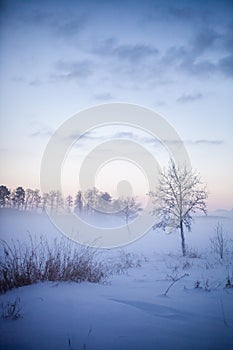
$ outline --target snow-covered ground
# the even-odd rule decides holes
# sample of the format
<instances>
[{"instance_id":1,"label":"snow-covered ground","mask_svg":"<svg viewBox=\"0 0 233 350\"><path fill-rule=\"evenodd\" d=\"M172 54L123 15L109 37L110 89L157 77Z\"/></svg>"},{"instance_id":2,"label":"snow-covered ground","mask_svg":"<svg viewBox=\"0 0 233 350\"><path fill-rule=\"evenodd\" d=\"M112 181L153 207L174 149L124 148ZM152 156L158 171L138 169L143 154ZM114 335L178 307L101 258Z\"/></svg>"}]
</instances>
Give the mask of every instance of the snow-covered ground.
<instances>
[{"instance_id":1,"label":"snow-covered ground","mask_svg":"<svg viewBox=\"0 0 233 350\"><path fill-rule=\"evenodd\" d=\"M232 349L233 341L233 289L225 288L227 277L232 271L232 262L222 263L209 253L209 237L213 236L213 229L217 222L221 222L228 236L232 238L233 219L229 217L197 217L191 233L186 234L188 246L201 252L201 257L197 258L181 257L179 234L166 235L162 232L153 231L123 249L128 252L136 252L141 260L142 267L128 269L124 274L113 275L106 284L55 282L49 282L18 288L0 296L0 300L4 305L8 301L12 302L19 296L22 317L17 320L0 320L0 349L74 349L100 350L111 349L115 350L142 349ZM10 242L11 238L26 241L29 234L44 235L49 239L60 235L46 216L28 213L0 210L1 230L0 238ZM172 278L179 277L185 274L189 274L175 283L168 292L167 297L163 295L172 282ZM103 252L103 259L108 259L113 254L117 260L118 250ZM201 288L193 288L198 280Z\"/></svg>"}]
</instances>

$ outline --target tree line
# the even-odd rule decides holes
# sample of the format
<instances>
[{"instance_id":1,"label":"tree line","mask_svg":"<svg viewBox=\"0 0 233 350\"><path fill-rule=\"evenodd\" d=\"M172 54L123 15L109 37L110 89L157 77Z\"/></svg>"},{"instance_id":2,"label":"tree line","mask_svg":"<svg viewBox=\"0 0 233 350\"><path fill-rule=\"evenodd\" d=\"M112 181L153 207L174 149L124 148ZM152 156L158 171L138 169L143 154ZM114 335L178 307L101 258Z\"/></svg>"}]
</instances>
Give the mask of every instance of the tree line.
<instances>
[{"instance_id":1,"label":"tree line","mask_svg":"<svg viewBox=\"0 0 233 350\"><path fill-rule=\"evenodd\" d=\"M41 194L38 189L33 190L29 188L25 189L20 186L15 189L11 190L4 185L0 185L0 208L11 208L23 211L27 211L42 212L47 210L53 212L67 211L69 213L73 211L81 213L86 212L90 213L98 211L101 212L119 214L124 216L127 224L128 224L129 219L137 215L142 209L140 203L136 201L136 198L132 197L114 199L108 192L102 192L95 187L84 191L79 190L75 197L69 195L64 198L60 191L56 190L51 191L48 193Z\"/></svg>"},{"instance_id":2,"label":"tree line","mask_svg":"<svg viewBox=\"0 0 233 350\"><path fill-rule=\"evenodd\" d=\"M200 176L185 165L178 167L171 158L168 168L163 170L160 175L156 192L149 192L148 194L152 201L154 208L152 215L156 215L154 229L162 229L168 233L178 229L180 233L182 252L186 256L186 247L184 229L191 231L193 216L198 210L207 215L206 203L208 196L206 189L201 180ZM64 199L60 191L53 191L41 195L39 190L24 189L18 186L15 190L11 191L3 184L0 188L0 207L16 208L20 210L46 210L57 211L61 208L65 209L69 212L72 210L79 212L85 211L89 212L100 211L124 215L127 226L129 219L135 217L142 209L140 205L134 197L113 199L109 193L100 191L95 187L84 192L78 191L74 199L70 194Z\"/></svg>"}]
</instances>

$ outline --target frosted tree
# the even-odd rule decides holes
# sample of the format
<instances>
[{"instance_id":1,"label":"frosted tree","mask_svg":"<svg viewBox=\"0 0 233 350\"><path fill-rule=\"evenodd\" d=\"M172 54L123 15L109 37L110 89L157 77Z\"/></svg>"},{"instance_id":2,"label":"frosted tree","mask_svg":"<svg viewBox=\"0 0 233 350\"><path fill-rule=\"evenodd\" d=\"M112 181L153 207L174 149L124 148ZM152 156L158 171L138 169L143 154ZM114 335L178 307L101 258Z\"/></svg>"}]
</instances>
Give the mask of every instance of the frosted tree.
<instances>
[{"instance_id":1,"label":"frosted tree","mask_svg":"<svg viewBox=\"0 0 233 350\"><path fill-rule=\"evenodd\" d=\"M50 198L50 194L48 193L44 193L41 200L42 204L42 211L45 211L48 206L49 206Z\"/></svg>"},{"instance_id":2,"label":"frosted tree","mask_svg":"<svg viewBox=\"0 0 233 350\"><path fill-rule=\"evenodd\" d=\"M33 194L34 191L32 189L28 188L27 188L25 192L25 198L24 205L24 209L27 210L32 208Z\"/></svg>"},{"instance_id":3,"label":"frosted tree","mask_svg":"<svg viewBox=\"0 0 233 350\"><path fill-rule=\"evenodd\" d=\"M21 187L17 187L16 190L13 191L12 196L13 207L15 207L19 209L23 207L24 206L25 196L25 190Z\"/></svg>"},{"instance_id":4,"label":"frosted tree","mask_svg":"<svg viewBox=\"0 0 233 350\"><path fill-rule=\"evenodd\" d=\"M94 212L98 206L99 196L99 190L95 187L91 188L93 189L89 189L84 193L85 205L86 210L90 212Z\"/></svg>"},{"instance_id":5,"label":"frosted tree","mask_svg":"<svg viewBox=\"0 0 233 350\"><path fill-rule=\"evenodd\" d=\"M42 201L42 196L41 198L40 191L37 189L33 191L33 195L32 208L33 209L37 211L38 210L40 206Z\"/></svg>"},{"instance_id":6,"label":"frosted tree","mask_svg":"<svg viewBox=\"0 0 233 350\"><path fill-rule=\"evenodd\" d=\"M58 212L62 209L63 209L64 205L64 202L62 194L59 190L56 191L55 200L55 211Z\"/></svg>"},{"instance_id":7,"label":"frosted tree","mask_svg":"<svg viewBox=\"0 0 233 350\"><path fill-rule=\"evenodd\" d=\"M52 212L55 210L56 204L56 191L53 190L49 192L48 200L47 204L48 204L47 208Z\"/></svg>"},{"instance_id":8,"label":"frosted tree","mask_svg":"<svg viewBox=\"0 0 233 350\"><path fill-rule=\"evenodd\" d=\"M82 212L83 208L83 201L82 192L79 190L75 198L75 203L74 201L75 209L75 210L79 212L80 213Z\"/></svg>"},{"instance_id":9,"label":"frosted tree","mask_svg":"<svg viewBox=\"0 0 233 350\"><path fill-rule=\"evenodd\" d=\"M192 216L195 212L200 211L207 214L206 205L206 200L208 196L206 189L201 183L200 176L187 167L186 166L178 167L171 159L168 169L160 173L159 184L156 192L150 192L149 194L154 205L154 209L153 213L156 217L156 223L153 228L156 229L161 228L165 231L170 232L175 229L179 229L181 238L181 243L183 256L186 256L186 250L184 230L185 226L191 232Z\"/></svg>"},{"instance_id":10,"label":"frosted tree","mask_svg":"<svg viewBox=\"0 0 233 350\"><path fill-rule=\"evenodd\" d=\"M120 212L125 218L126 224L127 226L130 218L131 219L135 218L142 209L140 205L140 203L136 202L135 198L131 197L127 197L127 198L122 200L122 204L121 204L123 207Z\"/></svg>"},{"instance_id":11,"label":"frosted tree","mask_svg":"<svg viewBox=\"0 0 233 350\"><path fill-rule=\"evenodd\" d=\"M68 195L65 200L65 206L68 212L69 213L70 213L73 205L73 199L71 195Z\"/></svg>"},{"instance_id":12,"label":"frosted tree","mask_svg":"<svg viewBox=\"0 0 233 350\"><path fill-rule=\"evenodd\" d=\"M10 196L10 191L5 185L1 185L0 188L0 207L5 207L7 204L9 200Z\"/></svg>"},{"instance_id":13,"label":"frosted tree","mask_svg":"<svg viewBox=\"0 0 233 350\"><path fill-rule=\"evenodd\" d=\"M103 192L100 192L98 198L98 203L97 210L102 211L109 213L112 212L112 199L111 195L107 192L101 193Z\"/></svg>"},{"instance_id":14,"label":"frosted tree","mask_svg":"<svg viewBox=\"0 0 233 350\"><path fill-rule=\"evenodd\" d=\"M214 237L210 239L211 243L211 247L213 251L214 252L218 255L219 255L222 260L229 252L230 243L231 243L225 232L222 224L218 222L214 229L215 235Z\"/></svg>"}]
</instances>

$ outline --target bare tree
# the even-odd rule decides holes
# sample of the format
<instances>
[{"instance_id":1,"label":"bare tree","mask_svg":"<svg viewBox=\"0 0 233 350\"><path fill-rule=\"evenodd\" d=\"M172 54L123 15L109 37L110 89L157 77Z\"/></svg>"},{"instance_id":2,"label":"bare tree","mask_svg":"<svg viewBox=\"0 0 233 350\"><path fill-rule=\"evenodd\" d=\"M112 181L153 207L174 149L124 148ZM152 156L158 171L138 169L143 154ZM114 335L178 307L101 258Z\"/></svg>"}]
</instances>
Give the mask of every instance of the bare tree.
<instances>
[{"instance_id":1,"label":"bare tree","mask_svg":"<svg viewBox=\"0 0 233 350\"><path fill-rule=\"evenodd\" d=\"M38 211L39 208L42 202L42 197L41 197L39 189L37 189L33 191L33 205L32 209L35 209L33 210Z\"/></svg>"},{"instance_id":2,"label":"bare tree","mask_svg":"<svg viewBox=\"0 0 233 350\"><path fill-rule=\"evenodd\" d=\"M65 200L65 206L69 214L71 212L73 205L73 199L71 195L68 195Z\"/></svg>"},{"instance_id":3,"label":"bare tree","mask_svg":"<svg viewBox=\"0 0 233 350\"><path fill-rule=\"evenodd\" d=\"M219 255L222 260L227 252L228 254L228 247L230 242L224 231L223 226L221 223L217 223L217 224L214 229L215 235L214 237L210 239L211 243L212 250L218 255Z\"/></svg>"},{"instance_id":4,"label":"bare tree","mask_svg":"<svg viewBox=\"0 0 233 350\"><path fill-rule=\"evenodd\" d=\"M126 221L126 225L128 225L129 219L131 219L137 216L138 214L142 209L140 205L142 204L136 202L135 198L131 197L127 197L127 198L122 200L123 207L120 212L125 218Z\"/></svg>"},{"instance_id":5,"label":"bare tree","mask_svg":"<svg viewBox=\"0 0 233 350\"><path fill-rule=\"evenodd\" d=\"M56 191L55 200L55 211L58 212L64 207L64 200L62 194L59 190Z\"/></svg>"},{"instance_id":6,"label":"bare tree","mask_svg":"<svg viewBox=\"0 0 233 350\"><path fill-rule=\"evenodd\" d=\"M0 188L0 207L5 207L7 204L9 200L10 196L10 191L5 185L1 185Z\"/></svg>"},{"instance_id":7,"label":"bare tree","mask_svg":"<svg viewBox=\"0 0 233 350\"><path fill-rule=\"evenodd\" d=\"M91 188L93 189L88 189L84 194L84 198L85 208L87 212L95 212L95 211L98 206L98 200L100 192L99 191L96 187Z\"/></svg>"},{"instance_id":8,"label":"bare tree","mask_svg":"<svg viewBox=\"0 0 233 350\"><path fill-rule=\"evenodd\" d=\"M74 203L75 207L75 211L79 211L77 212L81 213L83 209L83 196L81 191L79 190L75 198L75 202Z\"/></svg>"},{"instance_id":9,"label":"bare tree","mask_svg":"<svg viewBox=\"0 0 233 350\"><path fill-rule=\"evenodd\" d=\"M13 207L19 209L23 208L25 199L25 190L21 187L17 187L12 193L12 199Z\"/></svg>"},{"instance_id":10,"label":"bare tree","mask_svg":"<svg viewBox=\"0 0 233 350\"><path fill-rule=\"evenodd\" d=\"M186 166L178 167L171 159L168 169L161 172L158 185L157 192L150 192L149 195L152 199L154 206L153 214L157 217L157 221L153 228L155 229L160 228L169 232L175 229L179 229L181 237L182 252L184 257L186 255L186 251L184 231L184 226L191 232L192 218L192 214L199 210L207 214L206 205L206 200L208 196L205 186L203 187L199 176Z\"/></svg>"},{"instance_id":11,"label":"bare tree","mask_svg":"<svg viewBox=\"0 0 233 350\"><path fill-rule=\"evenodd\" d=\"M32 189L28 188L27 188L25 192L24 210L30 210L32 208L33 194L34 191Z\"/></svg>"},{"instance_id":12,"label":"bare tree","mask_svg":"<svg viewBox=\"0 0 233 350\"><path fill-rule=\"evenodd\" d=\"M45 211L49 204L50 200L50 194L48 193L44 193L42 197L42 211Z\"/></svg>"}]
</instances>

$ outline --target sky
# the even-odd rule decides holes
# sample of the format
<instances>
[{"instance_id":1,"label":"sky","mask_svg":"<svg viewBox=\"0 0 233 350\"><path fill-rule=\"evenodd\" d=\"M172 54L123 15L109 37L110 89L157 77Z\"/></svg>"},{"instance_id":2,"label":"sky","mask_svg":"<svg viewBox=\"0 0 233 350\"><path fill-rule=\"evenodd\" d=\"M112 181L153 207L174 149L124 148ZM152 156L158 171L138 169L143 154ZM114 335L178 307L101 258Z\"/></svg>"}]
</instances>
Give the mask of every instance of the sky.
<instances>
[{"instance_id":1,"label":"sky","mask_svg":"<svg viewBox=\"0 0 233 350\"><path fill-rule=\"evenodd\" d=\"M124 102L143 106L161 114L175 130L183 141L188 152L193 168L199 172L208 189L210 210L224 208L229 210L233 208L233 135L233 100L232 19L233 1L146 1L44 1L10 0L1 2L0 67L0 182L11 188L18 186L40 188L40 165L47 143L57 128L69 118L80 111L103 103ZM78 184L77 180L81 162L93 148L105 141L116 138L133 140L150 150L162 165L164 160L163 153L150 147L143 132L123 125L116 128L100 127L88 132L79 145L70 150L63 167L63 185L66 191L76 191ZM148 189L146 176L136 164L121 160L102 165L95 176L98 187L115 193L120 182L126 180L131 184L135 193L140 196Z\"/></svg>"}]
</instances>

